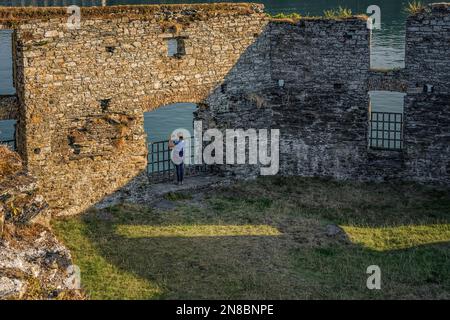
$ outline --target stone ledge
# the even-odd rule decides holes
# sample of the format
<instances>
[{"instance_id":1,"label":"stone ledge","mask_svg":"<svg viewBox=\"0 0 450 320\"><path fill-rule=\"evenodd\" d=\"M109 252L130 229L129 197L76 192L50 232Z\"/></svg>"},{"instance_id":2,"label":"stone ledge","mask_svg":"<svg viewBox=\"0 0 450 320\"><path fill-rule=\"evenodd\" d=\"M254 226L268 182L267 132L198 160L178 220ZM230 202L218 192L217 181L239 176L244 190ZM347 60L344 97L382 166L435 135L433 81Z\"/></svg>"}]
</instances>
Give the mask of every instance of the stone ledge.
<instances>
[{"instance_id":1,"label":"stone ledge","mask_svg":"<svg viewBox=\"0 0 450 320\"><path fill-rule=\"evenodd\" d=\"M182 15L190 17L193 21L216 16L223 14L230 15L230 14L245 15L264 12L264 5L255 3L212 3L210 4L191 4L139 5L108 6L104 7L81 7L81 16L84 18L90 18L109 19L126 18L146 20L151 20L157 18L169 18L176 14ZM25 23L31 21L47 21L51 19L68 19L67 7L5 7L0 9L0 30L3 23L7 27L13 27L18 24Z\"/></svg>"},{"instance_id":2,"label":"stone ledge","mask_svg":"<svg viewBox=\"0 0 450 320\"><path fill-rule=\"evenodd\" d=\"M423 8L417 12L409 15L408 19L421 20L425 18L425 17L434 16L434 17L439 16L447 16L450 12L450 2L443 2L439 3L433 3L423 6Z\"/></svg>"},{"instance_id":3,"label":"stone ledge","mask_svg":"<svg viewBox=\"0 0 450 320\"><path fill-rule=\"evenodd\" d=\"M432 12L437 13L435 12L449 13L450 11L450 2L443 2L439 3L433 3L428 5L428 7L430 7L432 11Z\"/></svg>"},{"instance_id":4,"label":"stone ledge","mask_svg":"<svg viewBox=\"0 0 450 320\"><path fill-rule=\"evenodd\" d=\"M306 22L310 22L314 23L321 22L341 22L358 21L362 21L366 23L369 17L361 14L362 15L354 15L350 17L342 17L328 18L321 16L313 16L309 17L309 16L302 17L298 19L288 18L277 18L269 17L270 22L274 23L287 24L302 25Z\"/></svg>"}]
</instances>

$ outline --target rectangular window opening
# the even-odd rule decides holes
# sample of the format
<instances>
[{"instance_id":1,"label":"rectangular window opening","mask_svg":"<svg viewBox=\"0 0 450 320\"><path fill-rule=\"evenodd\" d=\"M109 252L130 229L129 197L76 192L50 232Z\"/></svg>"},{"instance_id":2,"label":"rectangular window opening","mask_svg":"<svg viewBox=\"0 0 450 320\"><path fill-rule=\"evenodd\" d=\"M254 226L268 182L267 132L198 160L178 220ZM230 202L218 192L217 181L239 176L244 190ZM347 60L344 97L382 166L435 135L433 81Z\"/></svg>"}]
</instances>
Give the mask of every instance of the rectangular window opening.
<instances>
[{"instance_id":1,"label":"rectangular window opening","mask_svg":"<svg viewBox=\"0 0 450 320\"><path fill-rule=\"evenodd\" d=\"M180 58L186 54L185 51L185 47L184 38L178 37L174 38L167 39L167 43L168 55L170 57Z\"/></svg>"},{"instance_id":2,"label":"rectangular window opening","mask_svg":"<svg viewBox=\"0 0 450 320\"><path fill-rule=\"evenodd\" d=\"M13 95L16 93L15 84L15 73L13 59L14 55L13 54L14 43L13 45L14 34L13 30L0 30L0 95Z\"/></svg>"}]
</instances>

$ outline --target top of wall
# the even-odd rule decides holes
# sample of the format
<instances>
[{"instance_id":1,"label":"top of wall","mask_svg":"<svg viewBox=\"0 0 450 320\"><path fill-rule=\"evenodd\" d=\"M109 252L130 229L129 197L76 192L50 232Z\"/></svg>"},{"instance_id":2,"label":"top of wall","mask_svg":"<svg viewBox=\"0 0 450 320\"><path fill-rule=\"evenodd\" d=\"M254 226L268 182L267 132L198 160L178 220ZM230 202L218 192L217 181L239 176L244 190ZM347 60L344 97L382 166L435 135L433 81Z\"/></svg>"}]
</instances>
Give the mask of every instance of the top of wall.
<instances>
[{"instance_id":1,"label":"top of wall","mask_svg":"<svg viewBox=\"0 0 450 320\"><path fill-rule=\"evenodd\" d=\"M436 16L434 17L443 16L448 16L450 13L450 2L445 2L447 3L441 2L443 3L434 3L424 6L422 10L421 10L416 13L410 15L408 19L411 20L411 19L416 20L421 20L429 16Z\"/></svg>"},{"instance_id":2,"label":"top of wall","mask_svg":"<svg viewBox=\"0 0 450 320\"><path fill-rule=\"evenodd\" d=\"M164 19L169 19L174 15L182 15L188 17L192 21L200 20L223 15L246 15L264 12L264 5L253 3L212 3L210 4L178 4L156 5L131 5L117 6L95 7L81 7L81 14L82 18L99 19L109 19L126 18L143 20ZM70 15L67 7L0 7L0 29L5 27L12 28L25 23L54 20L62 20L66 21Z\"/></svg>"}]
</instances>

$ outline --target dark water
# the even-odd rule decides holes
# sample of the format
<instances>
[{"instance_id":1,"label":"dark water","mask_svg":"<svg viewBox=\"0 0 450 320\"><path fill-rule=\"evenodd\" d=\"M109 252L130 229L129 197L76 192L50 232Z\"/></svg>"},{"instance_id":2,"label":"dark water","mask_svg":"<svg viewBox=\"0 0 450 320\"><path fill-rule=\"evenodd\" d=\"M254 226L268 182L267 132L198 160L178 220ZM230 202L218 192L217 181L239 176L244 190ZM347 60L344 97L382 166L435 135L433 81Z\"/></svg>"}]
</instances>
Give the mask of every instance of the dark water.
<instances>
[{"instance_id":1,"label":"dark water","mask_svg":"<svg viewBox=\"0 0 450 320\"><path fill-rule=\"evenodd\" d=\"M0 94L14 94L15 90L13 86L12 75L12 61L11 40L11 36L12 32L8 30L0 30Z\"/></svg>"},{"instance_id":2,"label":"dark water","mask_svg":"<svg viewBox=\"0 0 450 320\"><path fill-rule=\"evenodd\" d=\"M298 12L304 15L322 15L324 10L336 8L340 6L352 9L353 13L365 13L368 6L375 4L381 8L381 17L382 29L374 31L372 44L371 65L378 68L404 67L404 52L405 20L407 15L404 9L409 1L399 0L348 0L344 1L326 0L262 0L257 2L265 4L266 11L273 14L282 12L287 13ZM170 133L173 126L178 127L185 126L192 122L192 114L193 106L188 104L178 104L177 107L168 107L146 114L146 128L154 128L149 134L154 139L160 138L165 139ZM230 0L224 1L193 0L189 1L174 0L170 1L122 0L44 0L40 1L34 0L3 0L0 5L9 6L40 6L44 5L65 6L74 4L79 6L106 5L136 4L189 3L224 2L230 2ZM14 92L12 85L12 77L9 36L3 30L0 34L0 94L10 94ZM403 95L399 93L377 92L371 92L372 110L380 111L403 112ZM421 3L437 2L425 0ZM0 122L0 132L3 127Z\"/></svg>"},{"instance_id":3,"label":"dark water","mask_svg":"<svg viewBox=\"0 0 450 320\"><path fill-rule=\"evenodd\" d=\"M144 116L145 121L144 123L144 127L148 137L148 141L153 142L165 140L169 139L169 136L173 130L181 128L192 131L193 125L193 113L197 108L196 104L188 103L176 103L168 106L164 106L154 111L145 113Z\"/></svg>"}]
</instances>

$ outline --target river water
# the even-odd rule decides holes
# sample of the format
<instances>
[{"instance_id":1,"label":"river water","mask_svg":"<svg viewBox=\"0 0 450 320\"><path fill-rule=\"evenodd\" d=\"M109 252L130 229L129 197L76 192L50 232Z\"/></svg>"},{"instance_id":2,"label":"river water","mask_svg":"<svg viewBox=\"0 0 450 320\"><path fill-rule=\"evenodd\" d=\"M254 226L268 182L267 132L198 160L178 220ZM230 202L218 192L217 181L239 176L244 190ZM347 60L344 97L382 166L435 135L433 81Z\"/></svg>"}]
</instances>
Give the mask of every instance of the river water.
<instances>
[{"instance_id":1,"label":"river water","mask_svg":"<svg viewBox=\"0 0 450 320\"><path fill-rule=\"evenodd\" d=\"M372 43L371 66L375 68L381 68L404 67L404 52L405 20L407 15L404 9L409 1L397 0L348 0L344 1L328 0L261 0L253 2L264 3L267 12L274 14L282 12L287 13L297 12L306 15L322 15L323 11L341 6L352 9L353 13L365 13L369 5L378 5L381 9L381 30L375 30ZM175 105L167 106L145 114L145 127L151 141L164 140L174 128L192 128L192 113L195 109L195 105L189 104L177 104ZM101 5L103 1L107 5L162 3L189 3L224 2L203 0L179 1L115 0L10 0L1 0L1 6L38 6L47 5L66 6L74 4L80 6ZM0 94L13 94L12 77L10 36L7 31L0 31ZM403 94L392 92L371 92L372 110L380 111L403 112ZM7 138L12 136L12 122L0 122L0 140ZM421 3L437 2L425 0Z\"/></svg>"}]
</instances>

